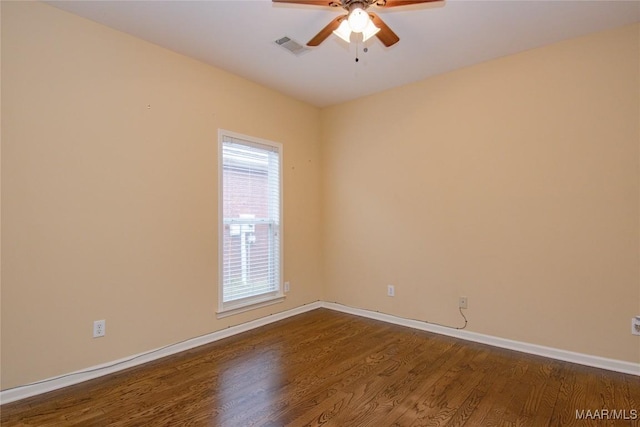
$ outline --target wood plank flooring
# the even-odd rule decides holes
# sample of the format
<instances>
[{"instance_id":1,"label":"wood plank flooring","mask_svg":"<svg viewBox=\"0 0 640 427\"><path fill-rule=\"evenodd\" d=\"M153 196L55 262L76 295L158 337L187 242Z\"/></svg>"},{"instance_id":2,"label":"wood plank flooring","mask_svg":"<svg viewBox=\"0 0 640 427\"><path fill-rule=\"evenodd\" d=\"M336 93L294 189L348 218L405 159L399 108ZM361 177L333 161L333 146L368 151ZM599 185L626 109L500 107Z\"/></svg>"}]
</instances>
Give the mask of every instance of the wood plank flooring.
<instances>
[{"instance_id":1,"label":"wood plank flooring","mask_svg":"<svg viewBox=\"0 0 640 427\"><path fill-rule=\"evenodd\" d=\"M640 426L633 413L640 415L640 378L468 342L323 309L318 309L189 351L67 388L2 406L0 420L2 426L280 426L565 426ZM592 419L577 419L576 411L591 411ZM592 411L618 411L618 420Z\"/></svg>"}]
</instances>

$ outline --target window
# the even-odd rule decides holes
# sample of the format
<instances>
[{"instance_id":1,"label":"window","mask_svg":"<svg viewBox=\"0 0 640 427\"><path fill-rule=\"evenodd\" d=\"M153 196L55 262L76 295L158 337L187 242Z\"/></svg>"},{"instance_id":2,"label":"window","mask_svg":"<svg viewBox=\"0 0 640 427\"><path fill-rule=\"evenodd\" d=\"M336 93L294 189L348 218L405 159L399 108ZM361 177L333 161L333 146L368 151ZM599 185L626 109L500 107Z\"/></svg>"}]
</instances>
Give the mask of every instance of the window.
<instances>
[{"instance_id":1,"label":"window","mask_svg":"<svg viewBox=\"0 0 640 427\"><path fill-rule=\"evenodd\" d=\"M219 223L220 251L219 317L284 300L281 285L281 208L281 164L282 148L279 144L220 130L219 135L220 183L219 192L220 218Z\"/></svg>"}]
</instances>

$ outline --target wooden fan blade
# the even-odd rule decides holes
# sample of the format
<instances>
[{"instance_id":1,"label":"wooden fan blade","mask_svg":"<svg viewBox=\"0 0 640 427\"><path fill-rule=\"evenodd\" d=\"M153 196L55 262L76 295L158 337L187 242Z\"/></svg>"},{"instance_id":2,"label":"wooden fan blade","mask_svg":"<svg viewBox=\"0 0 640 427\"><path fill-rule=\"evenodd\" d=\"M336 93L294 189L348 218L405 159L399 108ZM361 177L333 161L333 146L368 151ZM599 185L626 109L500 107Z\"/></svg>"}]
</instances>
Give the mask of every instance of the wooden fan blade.
<instances>
[{"instance_id":1,"label":"wooden fan blade","mask_svg":"<svg viewBox=\"0 0 640 427\"><path fill-rule=\"evenodd\" d=\"M380 17L373 13L369 13L375 26L381 29L376 35L381 42L387 47L392 46L400 40L398 36L385 24Z\"/></svg>"},{"instance_id":2,"label":"wooden fan blade","mask_svg":"<svg viewBox=\"0 0 640 427\"><path fill-rule=\"evenodd\" d=\"M307 46L317 46L321 43L328 37L332 34L332 32L338 28L340 24L346 17L346 15L337 17L333 20L326 26L314 37L307 43Z\"/></svg>"},{"instance_id":3,"label":"wooden fan blade","mask_svg":"<svg viewBox=\"0 0 640 427\"><path fill-rule=\"evenodd\" d=\"M326 6L334 7L341 6L340 0L272 0L272 2L277 3L299 4L303 5Z\"/></svg>"},{"instance_id":4,"label":"wooden fan blade","mask_svg":"<svg viewBox=\"0 0 640 427\"><path fill-rule=\"evenodd\" d=\"M409 5L434 2L443 0L378 0L375 6L384 7L393 7Z\"/></svg>"}]
</instances>

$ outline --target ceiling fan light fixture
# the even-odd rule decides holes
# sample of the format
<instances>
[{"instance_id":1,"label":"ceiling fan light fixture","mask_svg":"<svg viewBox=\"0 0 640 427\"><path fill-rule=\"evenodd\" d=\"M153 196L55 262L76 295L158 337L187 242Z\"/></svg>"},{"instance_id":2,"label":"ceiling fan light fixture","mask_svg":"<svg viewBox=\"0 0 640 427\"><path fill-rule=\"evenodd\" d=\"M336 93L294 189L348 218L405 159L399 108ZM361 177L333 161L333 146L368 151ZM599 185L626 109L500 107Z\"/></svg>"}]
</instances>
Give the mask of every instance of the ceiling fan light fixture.
<instances>
[{"instance_id":1,"label":"ceiling fan light fixture","mask_svg":"<svg viewBox=\"0 0 640 427\"><path fill-rule=\"evenodd\" d=\"M356 7L349 12L348 21L350 27L353 32L360 33L365 29L367 25L371 20L369 16L361 7Z\"/></svg>"},{"instance_id":2,"label":"ceiling fan light fixture","mask_svg":"<svg viewBox=\"0 0 640 427\"><path fill-rule=\"evenodd\" d=\"M333 31L333 33L348 43L350 43L351 31L352 33L351 28L347 20L347 19L342 20L342 21L337 29Z\"/></svg>"},{"instance_id":3,"label":"ceiling fan light fixture","mask_svg":"<svg viewBox=\"0 0 640 427\"><path fill-rule=\"evenodd\" d=\"M376 35L380 30L373 22L370 18L366 26L362 32L363 36L363 42L365 42L370 38Z\"/></svg>"}]
</instances>

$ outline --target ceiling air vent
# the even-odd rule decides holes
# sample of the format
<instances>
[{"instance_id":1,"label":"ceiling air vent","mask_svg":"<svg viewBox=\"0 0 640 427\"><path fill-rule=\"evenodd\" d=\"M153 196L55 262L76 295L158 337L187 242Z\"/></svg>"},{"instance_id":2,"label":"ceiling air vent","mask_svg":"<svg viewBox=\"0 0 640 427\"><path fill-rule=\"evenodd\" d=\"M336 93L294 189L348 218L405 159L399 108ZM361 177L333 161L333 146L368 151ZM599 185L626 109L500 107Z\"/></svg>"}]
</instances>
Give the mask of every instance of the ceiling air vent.
<instances>
[{"instance_id":1,"label":"ceiling air vent","mask_svg":"<svg viewBox=\"0 0 640 427\"><path fill-rule=\"evenodd\" d=\"M307 52L309 49L295 41L286 36L285 36L275 41L276 44L280 46L297 56L299 56Z\"/></svg>"}]
</instances>

